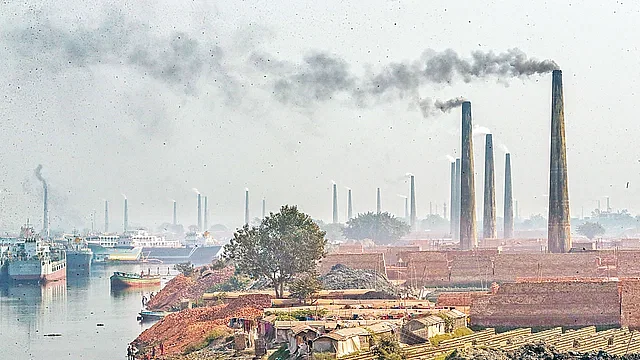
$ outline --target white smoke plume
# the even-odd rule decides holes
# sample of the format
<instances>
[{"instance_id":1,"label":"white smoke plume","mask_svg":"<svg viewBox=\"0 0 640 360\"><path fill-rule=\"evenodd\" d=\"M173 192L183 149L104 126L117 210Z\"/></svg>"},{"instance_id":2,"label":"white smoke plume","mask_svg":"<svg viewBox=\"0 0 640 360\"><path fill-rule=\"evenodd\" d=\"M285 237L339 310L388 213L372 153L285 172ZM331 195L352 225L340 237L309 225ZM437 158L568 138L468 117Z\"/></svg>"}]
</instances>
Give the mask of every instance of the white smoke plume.
<instances>
[{"instance_id":1,"label":"white smoke plume","mask_svg":"<svg viewBox=\"0 0 640 360\"><path fill-rule=\"evenodd\" d=\"M410 177L415 175L409 172L408 171L405 175L405 177Z\"/></svg>"},{"instance_id":2,"label":"white smoke plume","mask_svg":"<svg viewBox=\"0 0 640 360\"><path fill-rule=\"evenodd\" d=\"M334 185L336 185L336 182L333 180L331 180L331 183Z\"/></svg>"},{"instance_id":3,"label":"white smoke plume","mask_svg":"<svg viewBox=\"0 0 640 360\"><path fill-rule=\"evenodd\" d=\"M408 197L404 195L398 194L397 195L397 196L402 198L407 199Z\"/></svg>"},{"instance_id":4,"label":"white smoke plume","mask_svg":"<svg viewBox=\"0 0 640 360\"><path fill-rule=\"evenodd\" d=\"M121 193L121 194L126 201L127 197L124 193Z\"/></svg>"},{"instance_id":5,"label":"white smoke plume","mask_svg":"<svg viewBox=\"0 0 640 360\"><path fill-rule=\"evenodd\" d=\"M499 147L502 151L506 153L510 153L509 149L508 148L504 143L501 143L500 142Z\"/></svg>"},{"instance_id":6,"label":"white smoke plume","mask_svg":"<svg viewBox=\"0 0 640 360\"><path fill-rule=\"evenodd\" d=\"M193 190L196 194L200 194L200 193L198 189L194 187L193 189L192 187L192 192Z\"/></svg>"},{"instance_id":7,"label":"white smoke plume","mask_svg":"<svg viewBox=\"0 0 640 360\"><path fill-rule=\"evenodd\" d=\"M473 136L477 136L491 134L491 130L488 128L483 126L477 125L475 125L472 130Z\"/></svg>"},{"instance_id":8,"label":"white smoke plume","mask_svg":"<svg viewBox=\"0 0 640 360\"><path fill-rule=\"evenodd\" d=\"M448 154L444 156L446 157L445 158L450 162L455 162L455 158L452 156Z\"/></svg>"}]
</instances>

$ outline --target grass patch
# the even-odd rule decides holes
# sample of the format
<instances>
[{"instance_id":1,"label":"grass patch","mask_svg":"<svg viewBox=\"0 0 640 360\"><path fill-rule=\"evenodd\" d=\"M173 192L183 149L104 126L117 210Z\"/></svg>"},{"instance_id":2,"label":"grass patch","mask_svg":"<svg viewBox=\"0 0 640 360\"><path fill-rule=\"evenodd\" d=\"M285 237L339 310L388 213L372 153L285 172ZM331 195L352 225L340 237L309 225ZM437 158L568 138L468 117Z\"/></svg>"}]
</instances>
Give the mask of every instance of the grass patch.
<instances>
[{"instance_id":1,"label":"grass patch","mask_svg":"<svg viewBox=\"0 0 640 360\"><path fill-rule=\"evenodd\" d=\"M474 332L470 329L465 327L461 328L457 328L453 333L449 333L441 334L431 337L429 340L433 346L438 346L441 341L451 339L468 335L472 334Z\"/></svg>"}]
</instances>

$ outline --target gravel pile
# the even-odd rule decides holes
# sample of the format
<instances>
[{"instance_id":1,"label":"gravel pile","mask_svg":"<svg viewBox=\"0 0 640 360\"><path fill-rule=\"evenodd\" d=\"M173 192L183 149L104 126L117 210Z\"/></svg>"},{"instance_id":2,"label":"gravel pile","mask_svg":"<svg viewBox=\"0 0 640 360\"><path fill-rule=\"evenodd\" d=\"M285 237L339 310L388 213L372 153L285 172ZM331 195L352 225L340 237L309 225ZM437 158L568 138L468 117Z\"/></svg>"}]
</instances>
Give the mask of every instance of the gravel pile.
<instances>
[{"instance_id":1,"label":"gravel pile","mask_svg":"<svg viewBox=\"0 0 640 360\"><path fill-rule=\"evenodd\" d=\"M542 360L635 360L640 360L640 354L632 354L621 357L607 354L606 352L578 353L573 352L563 353L559 353L551 346L540 344L527 344L514 351L507 352L500 350L473 348L466 350L458 350L448 356L446 360Z\"/></svg>"},{"instance_id":2,"label":"gravel pile","mask_svg":"<svg viewBox=\"0 0 640 360\"><path fill-rule=\"evenodd\" d=\"M332 267L330 272L320 277L324 289L329 290L362 289L376 289L376 296L383 296L383 298L392 298L397 297L399 293L399 289L394 285L381 273L370 270L353 269L341 264L337 264Z\"/></svg>"}]
</instances>

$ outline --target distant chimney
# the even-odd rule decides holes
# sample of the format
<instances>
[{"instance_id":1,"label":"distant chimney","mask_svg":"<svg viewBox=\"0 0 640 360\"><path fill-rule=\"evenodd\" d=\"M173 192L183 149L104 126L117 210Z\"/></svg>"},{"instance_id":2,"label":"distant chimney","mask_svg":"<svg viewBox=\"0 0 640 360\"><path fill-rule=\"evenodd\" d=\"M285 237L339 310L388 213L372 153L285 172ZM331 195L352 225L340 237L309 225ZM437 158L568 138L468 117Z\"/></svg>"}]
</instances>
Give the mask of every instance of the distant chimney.
<instances>
[{"instance_id":1,"label":"distant chimney","mask_svg":"<svg viewBox=\"0 0 640 360\"><path fill-rule=\"evenodd\" d=\"M108 202L109 201L105 200L104 205L104 231L106 234L109 230L109 219L108 206Z\"/></svg>"},{"instance_id":2,"label":"distant chimney","mask_svg":"<svg viewBox=\"0 0 640 360\"><path fill-rule=\"evenodd\" d=\"M405 206L405 215L404 215L407 222L411 221L410 220L409 209L408 200L410 200L406 197L404 198Z\"/></svg>"},{"instance_id":3,"label":"distant chimney","mask_svg":"<svg viewBox=\"0 0 640 360\"><path fill-rule=\"evenodd\" d=\"M570 225L570 216L568 190L568 178L566 158L563 94L562 73L560 70L554 70L552 76L552 105L551 128L550 173L549 207L548 230L548 248L551 253L567 253L571 248Z\"/></svg>"},{"instance_id":4,"label":"distant chimney","mask_svg":"<svg viewBox=\"0 0 640 360\"><path fill-rule=\"evenodd\" d=\"M173 204L173 225L176 226L177 224L177 203L174 199Z\"/></svg>"},{"instance_id":5,"label":"distant chimney","mask_svg":"<svg viewBox=\"0 0 640 360\"><path fill-rule=\"evenodd\" d=\"M48 187L46 183L42 183L44 184L43 189L44 193L43 206L43 232L44 236L48 239L50 236L50 224L49 219L48 198Z\"/></svg>"},{"instance_id":6,"label":"distant chimney","mask_svg":"<svg viewBox=\"0 0 640 360\"><path fill-rule=\"evenodd\" d=\"M249 225L249 191L247 188L245 191L245 225Z\"/></svg>"},{"instance_id":7,"label":"distant chimney","mask_svg":"<svg viewBox=\"0 0 640 360\"><path fill-rule=\"evenodd\" d=\"M484 185L483 238L488 239L497 238L496 220L495 197L494 161L493 150L492 134L486 134L485 153Z\"/></svg>"},{"instance_id":8,"label":"distant chimney","mask_svg":"<svg viewBox=\"0 0 640 360\"><path fill-rule=\"evenodd\" d=\"M333 214L332 219L332 223L336 224L337 223L339 222L338 215L337 193L337 184L333 183L333 189L332 194L333 192L332 211Z\"/></svg>"},{"instance_id":9,"label":"distant chimney","mask_svg":"<svg viewBox=\"0 0 640 360\"><path fill-rule=\"evenodd\" d=\"M607 209L606 209L609 213L611 210L610 203L610 199L607 195L606 199L607 201Z\"/></svg>"},{"instance_id":10,"label":"distant chimney","mask_svg":"<svg viewBox=\"0 0 640 360\"><path fill-rule=\"evenodd\" d=\"M429 203L429 215L433 215L433 204L431 200Z\"/></svg>"},{"instance_id":11,"label":"distant chimney","mask_svg":"<svg viewBox=\"0 0 640 360\"><path fill-rule=\"evenodd\" d=\"M451 162L450 177L450 213L449 217L450 225L450 233L453 240L455 237L455 216L454 218L455 211L456 193L455 188L456 190L456 167L455 162Z\"/></svg>"},{"instance_id":12,"label":"distant chimney","mask_svg":"<svg viewBox=\"0 0 640 360\"><path fill-rule=\"evenodd\" d=\"M462 151L461 164L461 200L460 223L460 247L464 250L472 249L477 247L476 220L475 207L475 194L473 154L472 127L471 104L468 100L462 103L462 142L461 147Z\"/></svg>"},{"instance_id":13,"label":"distant chimney","mask_svg":"<svg viewBox=\"0 0 640 360\"><path fill-rule=\"evenodd\" d=\"M445 220L447 219L447 204L445 201L443 204L443 215L442 215Z\"/></svg>"},{"instance_id":14,"label":"distant chimney","mask_svg":"<svg viewBox=\"0 0 640 360\"><path fill-rule=\"evenodd\" d=\"M509 239L513 238L514 232L513 204L512 187L512 181L510 153L505 154L505 173L504 208L504 238Z\"/></svg>"},{"instance_id":15,"label":"distant chimney","mask_svg":"<svg viewBox=\"0 0 640 360\"><path fill-rule=\"evenodd\" d=\"M348 219L346 220L349 220L353 218L352 198L352 191L350 188L348 191Z\"/></svg>"},{"instance_id":16,"label":"distant chimney","mask_svg":"<svg viewBox=\"0 0 640 360\"><path fill-rule=\"evenodd\" d=\"M266 216L266 199L263 198L262 201L262 218L263 220Z\"/></svg>"},{"instance_id":17,"label":"distant chimney","mask_svg":"<svg viewBox=\"0 0 640 360\"><path fill-rule=\"evenodd\" d=\"M459 158L455 160L455 170L456 174L455 185L455 191L454 214L454 240L459 242L460 238L460 222L461 200L461 159Z\"/></svg>"},{"instance_id":18,"label":"distant chimney","mask_svg":"<svg viewBox=\"0 0 640 360\"><path fill-rule=\"evenodd\" d=\"M410 220L411 230L416 232L416 221L417 217L416 210L415 184L415 176L411 174L410 179L410 207L411 205Z\"/></svg>"},{"instance_id":19,"label":"distant chimney","mask_svg":"<svg viewBox=\"0 0 640 360\"><path fill-rule=\"evenodd\" d=\"M128 201L125 197L124 202L124 226L123 226L125 233L128 229Z\"/></svg>"},{"instance_id":20,"label":"distant chimney","mask_svg":"<svg viewBox=\"0 0 640 360\"><path fill-rule=\"evenodd\" d=\"M197 195L197 227L199 231L201 231L203 227L202 226L202 208L201 195L199 192Z\"/></svg>"},{"instance_id":21,"label":"distant chimney","mask_svg":"<svg viewBox=\"0 0 640 360\"><path fill-rule=\"evenodd\" d=\"M208 229L208 197L206 196L204 196L204 205L203 224L204 224L203 231L209 230Z\"/></svg>"},{"instance_id":22,"label":"distant chimney","mask_svg":"<svg viewBox=\"0 0 640 360\"><path fill-rule=\"evenodd\" d=\"M380 188L377 188L377 205L376 210L377 208L377 213L380 214L381 212L381 201Z\"/></svg>"}]
</instances>

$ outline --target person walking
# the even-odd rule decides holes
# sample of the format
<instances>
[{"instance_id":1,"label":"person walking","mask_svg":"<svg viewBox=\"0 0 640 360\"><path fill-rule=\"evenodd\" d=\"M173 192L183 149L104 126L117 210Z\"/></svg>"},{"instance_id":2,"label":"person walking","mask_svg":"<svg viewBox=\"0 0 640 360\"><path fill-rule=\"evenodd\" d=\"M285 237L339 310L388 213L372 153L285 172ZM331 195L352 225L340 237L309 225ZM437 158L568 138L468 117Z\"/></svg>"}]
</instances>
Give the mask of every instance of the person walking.
<instances>
[{"instance_id":1,"label":"person walking","mask_svg":"<svg viewBox=\"0 0 640 360\"><path fill-rule=\"evenodd\" d=\"M132 349L130 344L127 348L127 360L132 360Z\"/></svg>"},{"instance_id":2,"label":"person walking","mask_svg":"<svg viewBox=\"0 0 640 360\"><path fill-rule=\"evenodd\" d=\"M161 356L162 355L164 355L164 346L163 342L160 342L159 347Z\"/></svg>"}]
</instances>

